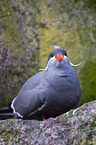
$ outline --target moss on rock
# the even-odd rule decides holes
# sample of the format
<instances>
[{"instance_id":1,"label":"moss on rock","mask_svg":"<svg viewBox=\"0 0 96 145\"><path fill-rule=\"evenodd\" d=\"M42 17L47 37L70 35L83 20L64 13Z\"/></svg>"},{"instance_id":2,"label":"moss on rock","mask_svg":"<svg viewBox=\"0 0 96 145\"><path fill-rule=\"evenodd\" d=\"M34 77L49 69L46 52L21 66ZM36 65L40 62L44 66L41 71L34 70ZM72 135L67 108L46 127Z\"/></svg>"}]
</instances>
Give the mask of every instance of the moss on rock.
<instances>
[{"instance_id":1,"label":"moss on rock","mask_svg":"<svg viewBox=\"0 0 96 145\"><path fill-rule=\"evenodd\" d=\"M71 1L63 0L56 1L52 0L46 1L48 0L41 0L39 4L37 1L37 4L41 12L40 15L38 12L37 17L37 19L38 23L42 24L40 28L39 29L40 40L41 46L40 54L41 66L43 69L46 65L46 56L47 58L49 52L54 48L54 44L59 46L67 51L70 61L75 64L80 62L81 61L82 62L80 66L75 68L81 84L82 94L83 98L81 104L96 99L96 95L95 82L96 71L94 66L96 61L96 20L94 19L96 16L96 12L95 8L96 4L96 1L86 0L80 1L82 0L74 1L76 0ZM94 82L91 86L90 80L91 82L93 79L93 75L94 77Z\"/></svg>"},{"instance_id":2,"label":"moss on rock","mask_svg":"<svg viewBox=\"0 0 96 145\"><path fill-rule=\"evenodd\" d=\"M87 103L82 106L76 111L74 115L73 114L73 110L72 110L68 113L55 118L56 119L51 118L45 121L28 120L24 120L16 119L18 120L13 119L9 120L10 119L0 121L0 138L1 144L18 144L16 145L23 144L38 144L42 145L42 144L46 145L51 144L55 144L66 145L64 144L73 145L71 144L78 145L95 145L96 143L96 101L92 101L94 102Z\"/></svg>"},{"instance_id":3,"label":"moss on rock","mask_svg":"<svg viewBox=\"0 0 96 145\"><path fill-rule=\"evenodd\" d=\"M17 1L7 0L4 1L2 0L0 2L0 17L1 15L0 22L0 29L1 27L0 34L0 83L0 107L6 106L11 99L17 95L21 87L27 79L37 72L39 68L40 65L39 60L39 51L40 47L38 33L38 26L36 20L36 11L37 11L32 4L32 1L27 2L27 1L24 2L23 0L21 1L15 0Z\"/></svg>"}]
</instances>

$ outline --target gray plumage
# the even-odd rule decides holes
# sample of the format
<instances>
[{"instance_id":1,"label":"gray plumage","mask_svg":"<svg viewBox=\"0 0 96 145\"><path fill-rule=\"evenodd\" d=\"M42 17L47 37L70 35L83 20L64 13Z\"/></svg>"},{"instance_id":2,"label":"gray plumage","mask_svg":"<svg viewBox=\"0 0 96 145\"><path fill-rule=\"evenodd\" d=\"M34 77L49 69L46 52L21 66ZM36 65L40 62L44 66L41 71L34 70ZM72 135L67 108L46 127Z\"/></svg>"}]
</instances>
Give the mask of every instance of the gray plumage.
<instances>
[{"instance_id":1,"label":"gray plumage","mask_svg":"<svg viewBox=\"0 0 96 145\"><path fill-rule=\"evenodd\" d=\"M67 55L66 51L56 46L56 49L55 49L49 53L46 69L36 74L29 79L22 87L19 93L18 93L17 97L14 98L11 104L11 110L9 106L5 108L0 110L0 115L12 114L12 110L13 108L13 113L17 119L19 117L23 119L36 119L41 120L45 118L46 119L51 117L55 117L69 111L70 109L75 108L78 106L82 98L81 93L80 85L75 71L70 62L67 56Z\"/></svg>"},{"instance_id":2,"label":"gray plumage","mask_svg":"<svg viewBox=\"0 0 96 145\"><path fill-rule=\"evenodd\" d=\"M65 53L63 49L58 49L56 52L56 48L53 52L56 53L51 57L53 58L54 57L55 60L54 60L49 59L47 65L47 69L38 73L30 78L23 86L20 91L17 97L13 100L12 105L11 105L15 114L17 111L18 116L19 116L24 119L35 119L33 118L39 119L46 118L46 119L50 117L55 117L70 110L70 109L74 108L78 106L81 100L81 91L79 82L75 71L71 65L69 60L67 56L66 58L61 61L57 61L55 58L57 55L57 54L61 53L61 54Z\"/></svg>"}]
</instances>

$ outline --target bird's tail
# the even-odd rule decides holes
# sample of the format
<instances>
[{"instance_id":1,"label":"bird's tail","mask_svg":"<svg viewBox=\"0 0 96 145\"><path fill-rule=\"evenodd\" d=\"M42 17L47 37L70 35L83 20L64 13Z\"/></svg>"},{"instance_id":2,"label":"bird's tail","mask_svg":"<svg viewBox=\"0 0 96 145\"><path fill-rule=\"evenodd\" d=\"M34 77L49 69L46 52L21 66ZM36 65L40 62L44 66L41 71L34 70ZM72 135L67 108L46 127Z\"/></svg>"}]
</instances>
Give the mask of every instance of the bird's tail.
<instances>
[{"instance_id":1,"label":"bird's tail","mask_svg":"<svg viewBox=\"0 0 96 145\"><path fill-rule=\"evenodd\" d=\"M0 119L8 117L7 118L9 117L7 116L13 116L14 114L12 109L8 107L6 107L1 109L0 110Z\"/></svg>"}]
</instances>

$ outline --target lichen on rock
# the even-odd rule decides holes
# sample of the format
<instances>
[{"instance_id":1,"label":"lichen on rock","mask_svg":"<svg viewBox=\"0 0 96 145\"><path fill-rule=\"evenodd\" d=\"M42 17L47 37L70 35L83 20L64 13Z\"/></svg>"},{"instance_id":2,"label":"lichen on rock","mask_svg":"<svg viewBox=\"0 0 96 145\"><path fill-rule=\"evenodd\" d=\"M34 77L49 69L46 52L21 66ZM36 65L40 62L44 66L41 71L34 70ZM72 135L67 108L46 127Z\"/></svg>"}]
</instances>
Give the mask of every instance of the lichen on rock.
<instances>
[{"instance_id":1,"label":"lichen on rock","mask_svg":"<svg viewBox=\"0 0 96 145\"><path fill-rule=\"evenodd\" d=\"M81 144L84 145L95 145L96 143L96 101L92 101L94 102L87 103L82 106L76 111L74 115L73 116L73 111L72 109L69 113L61 115L60 116L53 119L54 118L51 118L45 121L27 120L13 119L1 120L0 123L0 140L1 144L18 144L16 145L23 144L38 144L42 145L42 144L46 145L50 144L54 144L67 145L65 144L72 145L72 144L77 145Z\"/></svg>"}]
</instances>

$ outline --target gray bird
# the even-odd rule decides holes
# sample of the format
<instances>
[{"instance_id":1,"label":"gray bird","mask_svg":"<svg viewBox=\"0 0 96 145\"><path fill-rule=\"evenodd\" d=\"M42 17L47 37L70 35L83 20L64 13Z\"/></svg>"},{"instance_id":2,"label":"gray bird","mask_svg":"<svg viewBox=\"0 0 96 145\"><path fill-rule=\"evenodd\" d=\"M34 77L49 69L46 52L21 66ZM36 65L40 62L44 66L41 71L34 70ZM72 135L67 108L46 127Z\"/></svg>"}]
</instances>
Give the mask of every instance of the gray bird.
<instances>
[{"instance_id":1,"label":"gray bird","mask_svg":"<svg viewBox=\"0 0 96 145\"><path fill-rule=\"evenodd\" d=\"M55 117L69 111L69 110L77 107L80 103L82 97L81 95L81 91L79 82L75 71L73 67L72 68L72 64L69 60L66 51L56 46L56 47L57 48L50 52L47 63L46 68L40 72L36 74L26 81L26 82L22 87L20 91L16 97L13 100L11 104L11 109L8 107L1 109L0 114L1 115L15 115L15 118L30 119L34 119L43 120L47 119L51 117Z\"/></svg>"}]
</instances>

